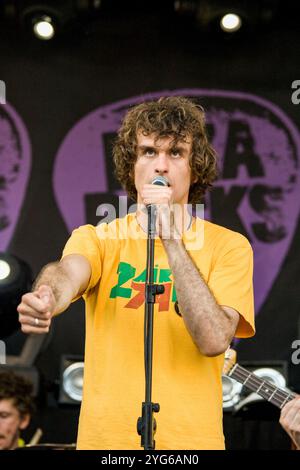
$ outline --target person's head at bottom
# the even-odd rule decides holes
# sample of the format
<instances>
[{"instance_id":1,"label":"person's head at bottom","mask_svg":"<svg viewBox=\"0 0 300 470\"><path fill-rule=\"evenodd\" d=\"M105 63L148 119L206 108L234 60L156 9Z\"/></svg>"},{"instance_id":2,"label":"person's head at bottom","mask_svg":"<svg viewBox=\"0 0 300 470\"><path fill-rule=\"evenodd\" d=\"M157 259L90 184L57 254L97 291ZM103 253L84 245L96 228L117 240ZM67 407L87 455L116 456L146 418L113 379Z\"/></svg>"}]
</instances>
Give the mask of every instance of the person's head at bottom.
<instances>
[{"instance_id":1,"label":"person's head at bottom","mask_svg":"<svg viewBox=\"0 0 300 470\"><path fill-rule=\"evenodd\" d=\"M20 434L22 430L26 429L29 424L33 410L32 391L32 384L24 378L15 374L11 371L6 371L0 370L0 450L13 450L20 446Z\"/></svg>"}]
</instances>

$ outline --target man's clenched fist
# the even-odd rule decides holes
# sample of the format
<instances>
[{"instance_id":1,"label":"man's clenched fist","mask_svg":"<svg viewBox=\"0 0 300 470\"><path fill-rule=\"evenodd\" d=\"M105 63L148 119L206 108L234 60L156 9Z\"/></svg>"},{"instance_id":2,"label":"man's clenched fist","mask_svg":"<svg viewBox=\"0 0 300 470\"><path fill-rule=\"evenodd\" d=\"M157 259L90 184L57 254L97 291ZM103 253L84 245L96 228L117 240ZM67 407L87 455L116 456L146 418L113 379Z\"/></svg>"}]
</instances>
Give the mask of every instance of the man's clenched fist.
<instances>
[{"instance_id":1,"label":"man's clenched fist","mask_svg":"<svg viewBox=\"0 0 300 470\"><path fill-rule=\"evenodd\" d=\"M21 324L21 328L24 333L48 333L52 316L55 311L56 301L51 287L42 284L38 289L33 292L23 295L21 302L18 306L17 309L19 313L19 320Z\"/></svg>"}]
</instances>

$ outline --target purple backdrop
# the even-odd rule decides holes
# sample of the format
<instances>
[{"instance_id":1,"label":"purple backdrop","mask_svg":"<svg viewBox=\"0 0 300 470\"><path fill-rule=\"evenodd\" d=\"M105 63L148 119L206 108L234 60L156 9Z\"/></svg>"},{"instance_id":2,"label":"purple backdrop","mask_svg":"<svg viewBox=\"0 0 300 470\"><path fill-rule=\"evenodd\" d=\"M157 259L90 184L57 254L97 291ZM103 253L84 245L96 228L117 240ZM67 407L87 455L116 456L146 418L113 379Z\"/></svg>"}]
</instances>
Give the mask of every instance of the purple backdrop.
<instances>
[{"instance_id":1,"label":"purple backdrop","mask_svg":"<svg viewBox=\"0 0 300 470\"><path fill-rule=\"evenodd\" d=\"M26 127L21 118L11 105L7 103L0 106L0 251L5 251L10 243L16 227L24 199L29 178L31 163L31 147L29 138Z\"/></svg>"}]
</instances>

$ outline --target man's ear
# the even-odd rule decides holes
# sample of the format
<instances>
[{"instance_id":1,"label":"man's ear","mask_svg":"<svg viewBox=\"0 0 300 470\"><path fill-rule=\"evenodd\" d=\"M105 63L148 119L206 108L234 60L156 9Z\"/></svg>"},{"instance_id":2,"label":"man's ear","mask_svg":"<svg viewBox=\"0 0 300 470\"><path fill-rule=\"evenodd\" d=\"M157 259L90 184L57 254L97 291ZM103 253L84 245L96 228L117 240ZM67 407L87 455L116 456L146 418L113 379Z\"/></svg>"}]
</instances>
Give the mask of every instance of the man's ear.
<instances>
[{"instance_id":1,"label":"man's ear","mask_svg":"<svg viewBox=\"0 0 300 470\"><path fill-rule=\"evenodd\" d=\"M30 415L28 414L26 414L22 416L21 419L19 426L19 429L22 430L26 429L30 422Z\"/></svg>"}]
</instances>

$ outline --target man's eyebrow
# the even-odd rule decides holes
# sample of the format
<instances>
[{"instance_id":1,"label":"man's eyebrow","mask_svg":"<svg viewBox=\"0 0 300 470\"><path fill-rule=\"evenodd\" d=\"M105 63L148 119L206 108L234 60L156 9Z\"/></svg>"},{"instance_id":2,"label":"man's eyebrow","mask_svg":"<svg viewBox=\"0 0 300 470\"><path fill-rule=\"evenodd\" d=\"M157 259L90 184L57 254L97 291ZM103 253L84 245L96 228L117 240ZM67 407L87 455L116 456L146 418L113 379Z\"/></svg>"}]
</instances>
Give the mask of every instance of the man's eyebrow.
<instances>
[{"instance_id":1,"label":"man's eyebrow","mask_svg":"<svg viewBox=\"0 0 300 470\"><path fill-rule=\"evenodd\" d=\"M184 142L180 142L176 143L174 142L173 144L172 142L168 148L169 151L179 150L183 152L188 152L188 148L186 146ZM149 145L144 144L140 145L138 144L136 149L140 151L155 150L161 146L157 146L154 144L147 144Z\"/></svg>"},{"instance_id":2,"label":"man's eyebrow","mask_svg":"<svg viewBox=\"0 0 300 470\"><path fill-rule=\"evenodd\" d=\"M171 148L169 149L173 150L177 150L188 151L188 149L184 144L180 143L175 143L169 147Z\"/></svg>"},{"instance_id":3,"label":"man's eyebrow","mask_svg":"<svg viewBox=\"0 0 300 470\"><path fill-rule=\"evenodd\" d=\"M141 150L155 149L155 146L153 145L138 145L137 148Z\"/></svg>"}]
</instances>

